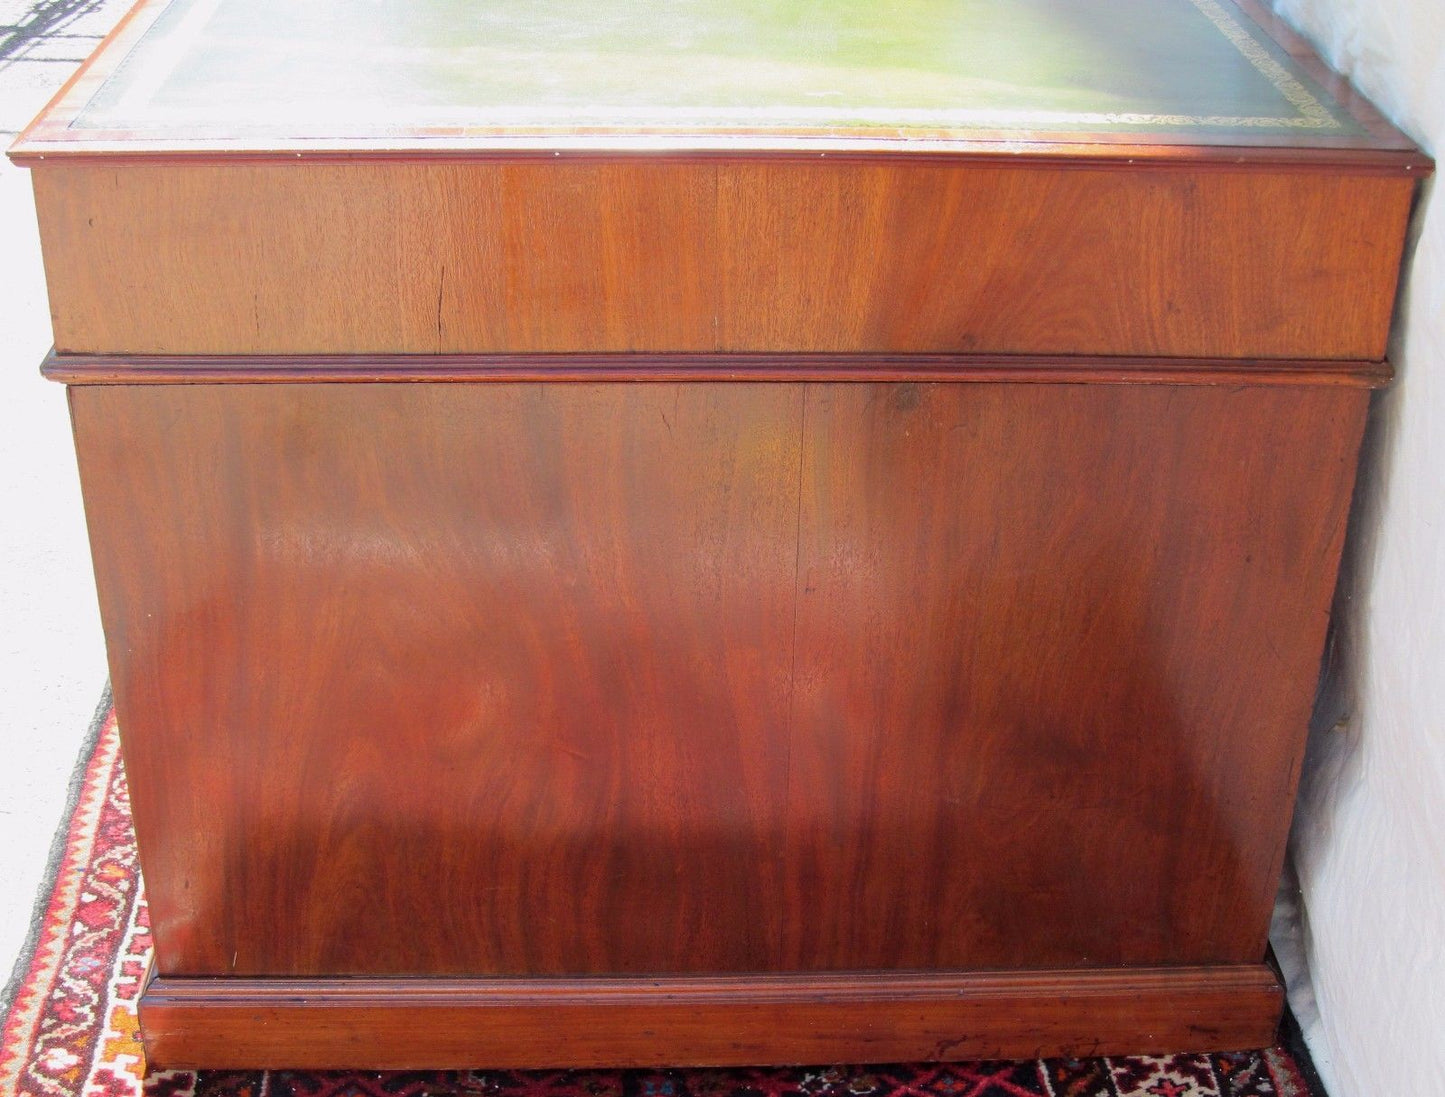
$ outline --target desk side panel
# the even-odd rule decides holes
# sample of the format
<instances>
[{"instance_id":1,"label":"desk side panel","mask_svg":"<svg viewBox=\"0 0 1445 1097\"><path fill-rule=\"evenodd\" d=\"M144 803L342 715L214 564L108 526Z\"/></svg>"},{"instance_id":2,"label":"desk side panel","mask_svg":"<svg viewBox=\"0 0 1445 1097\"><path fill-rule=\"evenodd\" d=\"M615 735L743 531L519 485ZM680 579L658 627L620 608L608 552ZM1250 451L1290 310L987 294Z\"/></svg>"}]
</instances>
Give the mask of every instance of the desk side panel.
<instances>
[{"instance_id":1,"label":"desk side panel","mask_svg":"<svg viewBox=\"0 0 1445 1097\"><path fill-rule=\"evenodd\" d=\"M1259 962L1280 864L1368 394L1348 387L1036 384L492 384L96 385L72 388L83 487L162 976L574 975L894 969L954 971Z\"/></svg>"},{"instance_id":2,"label":"desk side panel","mask_svg":"<svg viewBox=\"0 0 1445 1097\"><path fill-rule=\"evenodd\" d=\"M936 159L574 157L541 159L39 162L34 171L57 349L70 353L184 354L754 352L1086 354L1379 360L1383 356L1414 180L1405 171L1351 175L1322 170L1159 164L1086 168Z\"/></svg>"}]
</instances>

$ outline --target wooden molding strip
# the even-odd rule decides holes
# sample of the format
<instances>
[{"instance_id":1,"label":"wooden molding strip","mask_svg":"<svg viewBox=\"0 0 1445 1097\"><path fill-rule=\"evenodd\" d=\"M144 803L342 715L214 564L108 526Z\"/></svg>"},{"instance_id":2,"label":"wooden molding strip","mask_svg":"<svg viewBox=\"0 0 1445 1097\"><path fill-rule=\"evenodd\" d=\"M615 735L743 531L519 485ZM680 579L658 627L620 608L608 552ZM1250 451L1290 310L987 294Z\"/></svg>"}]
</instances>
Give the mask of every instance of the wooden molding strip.
<instances>
[{"instance_id":1,"label":"wooden molding strip","mask_svg":"<svg viewBox=\"0 0 1445 1097\"><path fill-rule=\"evenodd\" d=\"M565 159L608 163L643 160L653 164L717 160L732 162L828 161L886 164L966 160L972 166L1178 172L1260 170L1348 175L1431 176L1435 169L1433 158L1412 148L1363 148L1319 146L1283 148L1243 138L1230 145L1132 144L1100 138L1088 143L1069 142L1063 135L1040 135L1024 150L1003 135L962 141L917 141L901 150L885 142L820 138L776 140L752 138L744 149L733 147L737 139L692 139L686 148L663 141L575 138L552 146L535 139L517 139L511 147L500 137L475 150L434 148L429 140L389 140L386 147L358 147L357 143L311 141L293 148L177 149L159 142L94 140L81 149L16 142L6 154L17 166L33 168L48 163L116 165L167 162L208 163L317 161L467 163Z\"/></svg>"},{"instance_id":2,"label":"wooden molding strip","mask_svg":"<svg viewBox=\"0 0 1445 1097\"><path fill-rule=\"evenodd\" d=\"M572 1066L750 1065L852 1061L899 1061L1173 1052L1264 1047L1274 1038L1284 992L1274 969L1263 963L1229 966L999 973L882 973L630 978L427 979L419 978L287 979L155 977L139 1003L148 1064L159 1067L356 1069L533 1068Z\"/></svg>"},{"instance_id":3,"label":"wooden molding strip","mask_svg":"<svg viewBox=\"0 0 1445 1097\"><path fill-rule=\"evenodd\" d=\"M565 381L915 381L1212 385L1319 385L1376 388L1389 384L1393 368L1384 361L1119 358L975 355L668 354L399 355L395 356L94 356L58 354L52 351L40 367L44 377L68 384Z\"/></svg>"}]
</instances>

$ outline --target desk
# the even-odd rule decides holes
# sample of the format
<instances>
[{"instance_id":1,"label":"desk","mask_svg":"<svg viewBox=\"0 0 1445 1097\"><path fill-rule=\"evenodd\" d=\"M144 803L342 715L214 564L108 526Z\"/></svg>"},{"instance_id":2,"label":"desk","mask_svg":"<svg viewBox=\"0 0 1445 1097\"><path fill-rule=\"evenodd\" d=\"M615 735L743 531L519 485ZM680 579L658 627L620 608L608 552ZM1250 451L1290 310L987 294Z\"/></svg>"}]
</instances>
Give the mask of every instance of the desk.
<instances>
[{"instance_id":1,"label":"desk","mask_svg":"<svg viewBox=\"0 0 1445 1097\"><path fill-rule=\"evenodd\" d=\"M1267 1044L1283 999L1266 943L1370 392L1390 378L1384 352L1408 214L1427 160L1269 15L1244 0L669 4L145 0L10 151L33 170L57 349L43 368L68 389L156 953L140 1016L152 1066L398 1067L774 1063L1155 1052Z\"/></svg>"}]
</instances>

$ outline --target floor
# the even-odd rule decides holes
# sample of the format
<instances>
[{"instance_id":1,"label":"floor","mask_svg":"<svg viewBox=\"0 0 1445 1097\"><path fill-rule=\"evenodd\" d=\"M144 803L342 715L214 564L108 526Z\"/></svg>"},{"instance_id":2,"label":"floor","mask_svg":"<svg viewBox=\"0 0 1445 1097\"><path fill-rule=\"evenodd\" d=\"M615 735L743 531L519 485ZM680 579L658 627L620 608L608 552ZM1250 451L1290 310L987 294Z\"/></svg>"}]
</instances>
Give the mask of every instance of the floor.
<instances>
[{"instance_id":1,"label":"floor","mask_svg":"<svg viewBox=\"0 0 1445 1097\"><path fill-rule=\"evenodd\" d=\"M0 159L0 985L5 982L28 931L31 910L67 796L69 776L106 679L105 661L63 387L43 380L36 369L52 338L28 173ZM125 0L0 0L0 147L8 144L125 11Z\"/></svg>"}]
</instances>

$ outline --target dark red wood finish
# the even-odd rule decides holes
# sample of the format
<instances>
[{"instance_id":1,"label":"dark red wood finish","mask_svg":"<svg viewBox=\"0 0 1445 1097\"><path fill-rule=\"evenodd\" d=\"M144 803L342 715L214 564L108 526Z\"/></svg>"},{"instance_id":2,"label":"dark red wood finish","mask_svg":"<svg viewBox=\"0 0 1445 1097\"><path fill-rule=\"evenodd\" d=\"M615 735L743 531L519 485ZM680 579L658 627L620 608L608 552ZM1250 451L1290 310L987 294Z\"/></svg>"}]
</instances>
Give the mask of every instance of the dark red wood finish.
<instances>
[{"instance_id":1,"label":"dark red wood finish","mask_svg":"<svg viewBox=\"0 0 1445 1097\"><path fill-rule=\"evenodd\" d=\"M109 387L71 390L109 646L161 973L282 975L750 971L776 967L778 920L767 908L779 891L795 567L800 386L383 386Z\"/></svg>"},{"instance_id":2,"label":"dark red wood finish","mask_svg":"<svg viewBox=\"0 0 1445 1097\"><path fill-rule=\"evenodd\" d=\"M1160 1053L1264 1046L1273 1039L1284 991L1275 972L1264 963L1235 967L1036 972L563 980L328 980L156 979L147 989L140 1006L149 1064L162 1067L246 1068L262 1062L316 1069L608 1066L739 1065Z\"/></svg>"},{"instance_id":3,"label":"dark red wood finish","mask_svg":"<svg viewBox=\"0 0 1445 1097\"><path fill-rule=\"evenodd\" d=\"M789 744L787 909L809 913L783 920L786 968L949 968L1249 962L1263 955L1344 526L1367 397L1357 390L998 385L809 385L805 419L792 739Z\"/></svg>"},{"instance_id":4,"label":"dark red wood finish","mask_svg":"<svg viewBox=\"0 0 1445 1097\"><path fill-rule=\"evenodd\" d=\"M1260 961L1368 394L1359 387L957 384L88 385L71 390L96 565L162 975L566 975L1252 963Z\"/></svg>"}]
</instances>

